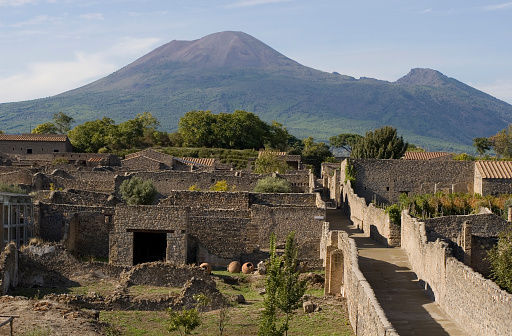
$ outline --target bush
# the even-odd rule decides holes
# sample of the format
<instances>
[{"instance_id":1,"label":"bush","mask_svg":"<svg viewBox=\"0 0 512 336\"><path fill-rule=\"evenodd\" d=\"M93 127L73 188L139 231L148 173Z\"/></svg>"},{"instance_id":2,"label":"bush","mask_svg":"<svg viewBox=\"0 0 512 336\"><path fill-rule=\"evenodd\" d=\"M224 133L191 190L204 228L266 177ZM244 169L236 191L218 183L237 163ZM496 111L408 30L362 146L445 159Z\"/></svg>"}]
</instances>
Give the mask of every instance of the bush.
<instances>
[{"instance_id":1,"label":"bush","mask_svg":"<svg viewBox=\"0 0 512 336\"><path fill-rule=\"evenodd\" d=\"M230 190L228 189L230 189L228 184L227 181L223 180L219 181L215 184L216 185L211 186L210 191L217 191L221 192L223 191L225 192Z\"/></svg>"},{"instance_id":2,"label":"bush","mask_svg":"<svg viewBox=\"0 0 512 336\"><path fill-rule=\"evenodd\" d=\"M387 207L385 211L389 216L391 222L396 224L401 225L401 210L399 205L397 204L393 204L388 207Z\"/></svg>"},{"instance_id":3,"label":"bush","mask_svg":"<svg viewBox=\"0 0 512 336\"><path fill-rule=\"evenodd\" d=\"M0 182L0 191L12 193L23 194L27 194L27 192L18 185L16 184L12 185L4 182Z\"/></svg>"},{"instance_id":4,"label":"bush","mask_svg":"<svg viewBox=\"0 0 512 336\"><path fill-rule=\"evenodd\" d=\"M263 193L288 193L292 192L290 183L287 180L275 177L269 177L271 176L258 180L253 191Z\"/></svg>"},{"instance_id":5,"label":"bush","mask_svg":"<svg viewBox=\"0 0 512 336\"><path fill-rule=\"evenodd\" d=\"M123 181L120 187L120 192L123 199L127 204L132 205L148 205L152 204L155 198L156 194L156 189L151 181L147 180L143 180L137 177L134 177L130 179Z\"/></svg>"},{"instance_id":6,"label":"bush","mask_svg":"<svg viewBox=\"0 0 512 336\"><path fill-rule=\"evenodd\" d=\"M493 249L489 251L488 258L491 264L491 278L503 289L512 294L512 228L510 228L501 234L497 245Z\"/></svg>"}]
</instances>

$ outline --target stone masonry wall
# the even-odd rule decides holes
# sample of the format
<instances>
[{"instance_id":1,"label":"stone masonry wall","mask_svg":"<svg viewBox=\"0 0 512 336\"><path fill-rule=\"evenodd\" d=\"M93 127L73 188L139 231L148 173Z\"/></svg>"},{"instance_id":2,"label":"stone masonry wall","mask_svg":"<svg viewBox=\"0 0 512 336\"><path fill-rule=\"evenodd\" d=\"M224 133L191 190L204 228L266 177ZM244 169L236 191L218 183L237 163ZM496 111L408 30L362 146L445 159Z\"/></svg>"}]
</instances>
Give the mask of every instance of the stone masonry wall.
<instances>
[{"instance_id":1,"label":"stone masonry wall","mask_svg":"<svg viewBox=\"0 0 512 336\"><path fill-rule=\"evenodd\" d=\"M251 219L250 242L257 245L263 249L269 248L269 238L271 233L275 233L277 242L284 243L288 234L293 231L295 232L295 237L299 250L299 259L319 259L319 249L322 227L326 214L326 210L314 207L273 207L258 205L252 205L251 210Z\"/></svg>"},{"instance_id":2,"label":"stone masonry wall","mask_svg":"<svg viewBox=\"0 0 512 336\"><path fill-rule=\"evenodd\" d=\"M54 191L49 194L49 198L51 203L60 204L83 205L88 206L114 206L121 201L110 194L84 190L69 189L62 191Z\"/></svg>"},{"instance_id":3,"label":"stone masonry wall","mask_svg":"<svg viewBox=\"0 0 512 336\"><path fill-rule=\"evenodd\" d=\"M347 233L343 231L328 231L328 223L324 227L322 242L323 258L327 261L326 270L326 293L341 293L347 300L347 305L350 322L354 331L355 335L370 335L397 336L399 335L388 320L379 304L371 287L360 270L358 264L358 254L356 245L353 239L349 238ZM335 256L342 261L341 265L332 263L330 259Z\"/></svg>"},{"instance_id":4,"label":"stone masonry wall","mask_svg":"<svg viewBox=\"0 0 512 336\"><path fill-rule=\"evenodd\" d=\"M482 179L482 195L489 195L508 194L512 194L512 179Z\"/></svg>"},{"instance_id":5,"label":"stone masonry wall","mask_svg":"<svg viewBox=\"0 0 512 336\"><path fill-rule=\"evenodd\" d=\"M365 198L368 203L374 200L379 203L397 203L400 193L417 194L433 193L436 191L472 193L474 184L474 162L468 161L438 161L416 160L391 160L357 159L352 161L357 171L357 181L354 188L357 195Z\"/></svg>"},{"instance_id":6,"label":"stone masonry wall","mask_svg":"<svg viewBox=\"0 0 512 336\"><path fill-rule=\"evenodd\" d=\"M388 214L386 214L384 209L375 207L373 204L367 205L365 199L354 193L350 181L348 181L343 187L343 197L350 210L350 217L352 221L357 227L361 229L369 236L384 245L391 247L400 246L400 226L391 222Z\"/></svg>"},{"instance_id":7,"label":"stone masonry wall","mask_svg":"<svg viewBox=\"0 0 512 336\"><path fill-rule=\"evenodd\" d=\"M123 265L133 265L133 242L134 232L138 231L145 232L152 232L161 231L166 232L167 245L166 256L166 261L175 264L185 264L187 252L187 224L189 221L189 216L188 209L176 207L158 206L134 206L118 205L115 210L114 230L110 233L110 248L109 261L114 264Z\"/></svg>"},{"instance_id":8,"label":"stone masonry wall","mask_svg":"<svg viewBox=\"0 0 512 336\"><path fill-rule=\"evenodd\" d=\"M36 205L35 218L36 230L42 239L52 242L61 242L70 250L83 255L92 255L100 257L107 257L109 253L109 233L112 228L112 215L114 212L114 207L86 206L62 204L49 204L40 202Z\"/></svg>"},{"instance_id":9,"label":"stone masonry wall","mask_svg":"<svg viewBox=\"0 0 512 336\"><path fill-rule=\"evenodd\" d=\"M428 242L424 222L410 216L407 212L402 211L402 249L407 253L412 269L443 310L461 327L470 335L491 335L502 336L509 335L512 328L512 295L502 290L490 280L484 278L473 270L449 255L446 243L440 241Z\"/></svg>"}]
</instances>

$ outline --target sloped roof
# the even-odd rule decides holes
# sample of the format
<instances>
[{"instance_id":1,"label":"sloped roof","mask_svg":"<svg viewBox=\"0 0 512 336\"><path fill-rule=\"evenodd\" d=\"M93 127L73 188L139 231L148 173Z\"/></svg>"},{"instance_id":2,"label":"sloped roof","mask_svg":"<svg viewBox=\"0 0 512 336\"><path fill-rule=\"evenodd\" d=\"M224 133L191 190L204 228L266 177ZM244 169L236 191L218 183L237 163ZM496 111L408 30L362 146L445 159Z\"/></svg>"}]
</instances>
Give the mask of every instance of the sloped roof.
<instances>
[{"instance_id":1,"label":"sloped roof","mask_svg":"<svg viewBox=\"0 0 512 336\"><path fill-rule=\"evenodd\" d=\"M261 149L258 153L258 159L263 153L279 156L285 156L288 154L285 152L269 151L261 151Z\"/></svg>"},{"instance_id":2,"label":"sloped roof","mask_svg":"<svg viewBox=\"0 0 512 336\"><path fill-rule=\"evenodd\" d=\"M476 161L476 168L482 177L482 178L497 179L512 179L512 161Z\"/></svg>"},{"instance_id":3,"label":"sloped roof","mask_svg":"<svg viewBox=\"0 0 512 336\"><path fill-rule=\"evenodd\" d=\"M64 134L23 134L19 135L11 134L0 134L0 141L36 141L59 142L64 142L69 138Z\"/></svg>"},{"instance_id":4,"label":"sloped roof","mask_svg":"<svg viewBox=\"0 0 512 336\"><path fill-rule=\"evenodd\" d=\"M186 157L182 157L181 160L191 162L195 164L203 165L208 166L214 166L216 159L214 158L200 158Z\"/></svg>"},{"instance_id":5,"label":"sloped roof","mask_svg":"<svg viewBox=\"0 0 512 336\"><path fill-rule=\"evenodd\" d=\"M429 160L433 159L447 156L451 156L453 154L446 152L405 152L404 156L403 157L404 160Z\"/></svg>"}]
</instances>

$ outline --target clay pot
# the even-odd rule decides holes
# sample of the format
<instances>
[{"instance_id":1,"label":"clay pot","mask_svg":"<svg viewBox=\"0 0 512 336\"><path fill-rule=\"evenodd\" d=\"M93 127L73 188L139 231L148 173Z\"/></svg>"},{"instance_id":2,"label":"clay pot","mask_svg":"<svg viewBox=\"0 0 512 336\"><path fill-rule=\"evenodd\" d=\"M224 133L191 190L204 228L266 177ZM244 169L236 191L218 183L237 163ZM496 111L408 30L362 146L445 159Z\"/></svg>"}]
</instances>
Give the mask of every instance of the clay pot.
<instances>
[{"instance_id":1,"label":"clay pot","mask_svg":"<svg viewBox=\"0 0 512 336\"><path fill-rule=\"evenodd\" d=\"M254 265L252 263L248 262L246 263L244 263L242 267L242 272L245 274L249 274L253 272L254 270Z\"/></svg>"},{"instance_id":2,"label":"clay pot","mask_svg":"<svg viewBox=\"0 0 512 336\"><path fill-rule=\"evenodd\" d=\"M242 267L241 266L240 262L236 261L232 261L228 266L227 270L231 273L240 273Z\"/></svg>"},{"instance_id":3,"label":"clay pot","mask_svg":"<svg viewBox=\"0 0 512 336\"><path fill-rule=\"evenodd\" d=\"M198 266L203 269L207 272L207 274L211 274L212 267L211 266L209 263L203 263Z\"/></svg>"}]
</instances>

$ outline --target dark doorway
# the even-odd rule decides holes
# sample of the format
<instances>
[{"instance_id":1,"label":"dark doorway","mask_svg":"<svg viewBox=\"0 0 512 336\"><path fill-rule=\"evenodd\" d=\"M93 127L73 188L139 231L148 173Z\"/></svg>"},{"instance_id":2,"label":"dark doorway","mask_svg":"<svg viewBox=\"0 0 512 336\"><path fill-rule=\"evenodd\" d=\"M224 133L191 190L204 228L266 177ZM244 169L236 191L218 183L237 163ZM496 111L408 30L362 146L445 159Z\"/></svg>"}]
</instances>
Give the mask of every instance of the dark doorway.
<instances>
[{"instance_id":1,"label":"dark doorway","mask_svg":"<svg viewBox=\"0 0 512 336\"><path fill-rule=\"evenodd\" d=\"M146 262L161 261L165 261L166 257L166 252L167 242L166 233L158 232L134 232L133 257L133 265L134 265Z\"/></svg>"}]
</instances>

